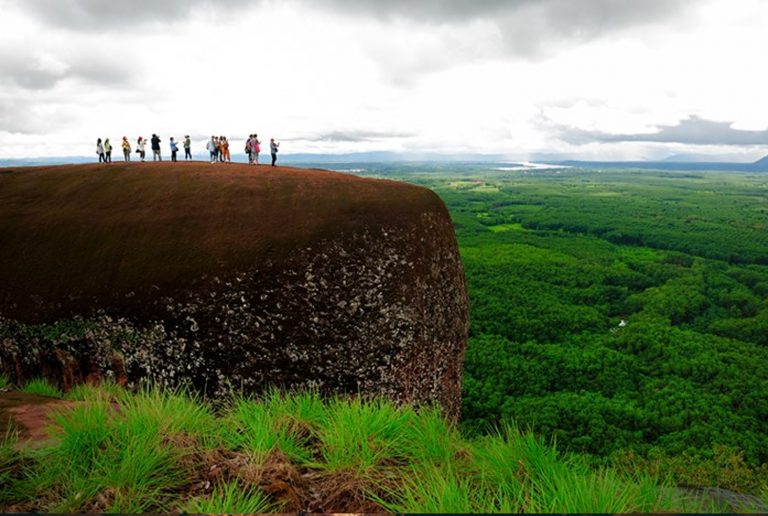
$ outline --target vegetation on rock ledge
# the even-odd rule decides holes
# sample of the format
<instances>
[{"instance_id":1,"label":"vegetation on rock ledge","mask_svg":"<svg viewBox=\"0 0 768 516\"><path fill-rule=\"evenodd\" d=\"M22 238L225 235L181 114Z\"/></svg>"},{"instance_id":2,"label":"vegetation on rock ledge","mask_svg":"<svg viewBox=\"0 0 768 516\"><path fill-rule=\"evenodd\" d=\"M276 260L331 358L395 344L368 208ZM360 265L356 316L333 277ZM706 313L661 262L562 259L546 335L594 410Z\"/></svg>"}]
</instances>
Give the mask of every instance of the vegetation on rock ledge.
<instances>
[{"instance_id":1,"label":"vegetation on rock ledge","mask_svg":"<svg viewBox=\"0 0 768 516\"><path fill-rule=\"evenodd\" d=\"M719 509L710 504L686 498L650 475L629 475L612 468L593 469L576 456L564 455L531 434L508 427L496 434L469 440L445 422L436 410L396 407L388 401L364 402L354 399L323 400L312 392L287 395L274 392L258 400L234 396L230 402L216 408L184 392L146 388L132 394L109 383L102 387L82 386L66 395L77 402L53 416L52 439L36 448L18 445L14 436L7 436L0 451L0 507L5 511L78 512L125 512L178 511L223 513L316 510L328 512L386 511L407 512L647 512Z\"/></svg>"}]
</instances>

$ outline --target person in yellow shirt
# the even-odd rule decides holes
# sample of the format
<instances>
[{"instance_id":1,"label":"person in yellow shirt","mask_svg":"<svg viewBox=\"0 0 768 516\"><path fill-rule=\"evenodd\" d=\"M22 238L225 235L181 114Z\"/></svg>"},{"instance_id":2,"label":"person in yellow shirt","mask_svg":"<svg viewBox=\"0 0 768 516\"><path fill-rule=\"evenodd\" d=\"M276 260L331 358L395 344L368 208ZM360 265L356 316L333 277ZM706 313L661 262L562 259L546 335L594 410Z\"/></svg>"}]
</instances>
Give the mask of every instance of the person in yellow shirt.
<instances>
[{"instance_id":1,"label":"person in yellow shirt","mask_svg":"<svg viewBox=\"0 0 768 516\"><path fill-rule=\"evenodd\" d=\"M124 136L121 144L124 156L124 161L129 162L131 157L131 146L126 136Z\"/></svg>"},{"instance_id":2,"label":"person in yellow shirt","mask_svg":"<svg viewBox=\"0 0 768 516\"><path fill-rule=\"evenodd\" d=\"M104 142L104 146L105 160L106 163L111 163L112 161L111 157L112 151L113 148L111 143L110 142L109 138L106 138Z\"/></svg>"}]
</instances>

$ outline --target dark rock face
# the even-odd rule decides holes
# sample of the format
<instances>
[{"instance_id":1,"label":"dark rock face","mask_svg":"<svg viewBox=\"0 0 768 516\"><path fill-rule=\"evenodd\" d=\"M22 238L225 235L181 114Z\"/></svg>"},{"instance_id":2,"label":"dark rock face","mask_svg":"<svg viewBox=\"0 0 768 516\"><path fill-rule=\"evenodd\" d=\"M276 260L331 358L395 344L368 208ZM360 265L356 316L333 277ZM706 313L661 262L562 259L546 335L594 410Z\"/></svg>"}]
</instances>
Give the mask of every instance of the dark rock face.
<instances>
[{"instance_id":1,"label":"dark rock face","mask_svg":"<svg viewBox=\"0 0 768 516\"><path fill-rule=\"evenodd\" d=\"M430 190L395 182L365 179L330 172L196 164L120 165L17 170L0 175L0 368L14 380L46 375L64 387L109 376L129 385L145 378L168 385L189 382L215 396L233 389L256 393L270 386L317 389L327 393L382 395L403 402L438 403L449 417L457 418L460 409L461 373L468 329L468 306L464 279L450 217L442 202Z\"/></svg>"}]
</instances>

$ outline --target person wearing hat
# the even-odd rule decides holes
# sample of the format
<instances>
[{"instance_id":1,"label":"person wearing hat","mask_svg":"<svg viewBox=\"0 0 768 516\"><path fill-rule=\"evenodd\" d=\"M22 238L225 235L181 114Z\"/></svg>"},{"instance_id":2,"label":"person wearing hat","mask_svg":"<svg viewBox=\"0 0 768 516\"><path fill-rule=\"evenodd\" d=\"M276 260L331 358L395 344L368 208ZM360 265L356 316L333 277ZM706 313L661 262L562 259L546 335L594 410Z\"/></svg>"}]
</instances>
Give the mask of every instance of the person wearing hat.
<instances>
[{"instance_id":1,"label":"person wearing hat","mask_svg":"<svg viewBox=\"0 0 768 516\"><path fill-rule=\"evenodd\" d=\"M124 136L121 144L124 156L124 160L129 163L131 156L131 146L126 136Z\"/></svg>"},{"instance_id":2,"label":"person wearing hat","mask_svg":"<svg viewBox=\"0 0 768 516\"><path fill-rule=\"evenodd\" d=\"M191 140L189 135L185 135L183 143L183 145L185 153L185 160L190 159L188 160L192 160L191 149Z\"/></svg>"}]
</instances>

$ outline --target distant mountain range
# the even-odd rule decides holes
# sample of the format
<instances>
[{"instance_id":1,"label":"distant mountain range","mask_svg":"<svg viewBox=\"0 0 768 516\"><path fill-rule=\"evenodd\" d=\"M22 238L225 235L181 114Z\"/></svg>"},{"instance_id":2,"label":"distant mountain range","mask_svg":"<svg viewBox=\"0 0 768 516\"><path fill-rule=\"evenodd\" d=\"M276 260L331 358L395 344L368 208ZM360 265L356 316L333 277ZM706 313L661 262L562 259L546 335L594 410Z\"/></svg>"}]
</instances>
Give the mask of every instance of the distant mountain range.
<instances>
[{"instance_id":1,"label":"distant mountain range","mask_svg":"<svg viewBox=\"0 0 768 516\"><path fill-rule=\"evenodd\" d=\"M324 154L314 153L286 154L281 157L287 162L298 163L360 163L369 162L373 163L392 162L489 162L496 163L511 160L508 156L500 154L461 154L457 153L447 154L432 152L405 152L379 151L339 154Z\"/></svg>"},{"instance_id":2,"label":"distant mountain range","mask_svg":"<svg viewBox=\"0 0 768 516\"><path fill-rule=\"evenodd\" d=\"M403 153L387 151L366 152L338 154L304 153L280 153L279 162L287 164L325 164L408 162L460 162L493 163L510 161L509 157L501 154L445 154L430 152L411 152ZM95 158L80 156L72 157L44 157L38 158L4 159L0 158L0 166L30 166L95 162ZM233 161L242 162L247 161L246 155L239 153L233 153ZM193 154L195 160L207 160L209 156L207 152ZM262 153L262 159L269 160L269 155ZM122 161L122 156L114 157L114 161ZM169 156L164 156L165 160L169 160Z\"/></svg>"},{"instance_id":3,"label":"distant mountain range","mask_svg":"<svg viewBox=\"0 0 768 516\"><path fill-rule=\"evenodd\" d=\"M617 168L624 169L628 168L666 170L691 171L715 171L768 172L768 155L755 162L749 163L690 161L673 161L669 158L663 161L617 161L613 162L565 160L557 163L563 165L582 168L615 169Z\"/></svg>"},{"instance_id":4,"label":"distant mountain range","mask_svg":"<svg viewBox=\"0 0 768 516\"><path fill-rule=\"evenodd\" d=\"M501 163L522 162L526 160L515 160L500 154L444 154L428 152L421 153L415 152L402 153L385 151L341 154L325 154L313 153L281 154L279 162L284 164L307 165L379 163L431 162L436 163ZM662 161L594 161L566 160L551 155L547 156L531 156L530 162L585 168L610 169L655 169L659 170L768 172L768 155L753 163L726 162L714 160L710 161L701 161L718 157L693 155L679 155L671 156ZM0 167L49 165L94 162L93 157L60 157L13 159L0 159ZM243 162L247 158L240 154L234 154L233 161ZM207 153L194 154L196 160L207 160Z\"/></svg>"},{"instance_id":5,"label":"distant mountain range","mask_svg":"<svg viewBox=\"0 0 768 516\"><path fill-rule=\"evenodd\" d=\"M685 153L672 155L659 161L680 163L685 162L698 162L713 163L717 162L732 163L747 163L751 161L743 158L745 157L740 154L707 154Z\"/></svg>"}]
</instances>

